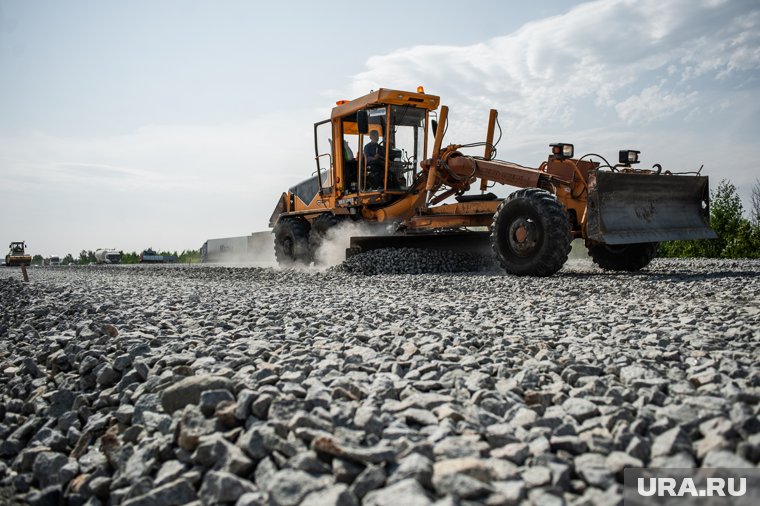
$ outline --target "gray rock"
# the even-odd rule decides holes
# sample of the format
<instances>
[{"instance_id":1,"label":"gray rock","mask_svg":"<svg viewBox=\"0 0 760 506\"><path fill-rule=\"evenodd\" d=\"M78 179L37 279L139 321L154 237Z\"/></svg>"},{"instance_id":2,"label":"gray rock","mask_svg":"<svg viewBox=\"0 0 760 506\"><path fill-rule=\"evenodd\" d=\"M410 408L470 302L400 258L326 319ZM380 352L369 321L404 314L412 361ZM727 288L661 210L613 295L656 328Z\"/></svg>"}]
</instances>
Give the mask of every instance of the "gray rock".
<instances>
[{"instance_id":1,"label":"gray rock","mask_svg":"<svg viewBox=\"0 0 760 506\"><path fill-rule=\"evenodd\" d=\"M278 468L274 462L270 457L264 457L257 465L254 474L256 485L261 489L265 490L271 481L272 478L278 470Z\"/></svg>"},{"instance_id":2,"label":"gray rock","mask_svg":"<svg viewBox=\"0 0 760 506\"><path fill-rule=\"evenodd\" d=\"M249 492L241 495L235 503L235 506L267 506L267 500L266 495L262 492Z\"/></svg>"},{"instance_id":3,"label":"gray rock","mask_svg":"<svg viewBox=\"0 0 760 506\"><path fill-rule=\"evenodd\" d=\"M207 416L213 415L218 405L224 401L234 401L235 399L234 395L227 389L213 389L201 392L199 407L202 413Z\"/></svg>"},{"instance_id":4,"label":"gray rock","mask_svg":"<svg viewBox=\"0 0 760 506\"><path fill-rule=\"evenodd\" d=\"M96 377L97 384L103 387L109 387L115 385L121 377L120 373L114 369L111 365L107 364L100 369Z\"/></svg>"},{"instance_id":5,"label":"gray rock","mask_svg":"<svg viewBox=\"0 0 760 506\"><path fill-rule=\"evenodd\" d=\"M350 487L350 490L354 496L361 500L366 494L373 490L380 488L386 482L386 475L382 467L371 465L359 474Z\"/></svg>"},{"instance_id":6,"label":"gray rock","mask_svg":"<svg viewBox=\"0 0 760 506\"><path fill-rule=\"evenodd\" d=\"M244 421L251 413L251 405L257 396L256 392L248 389L245 389L238 392L236 405L234 415L238 420Z\"/></svg>"},{"instance_id":7,"label":"gray rock","mask_svg":"<svg viewBox=\"0 0 760 506\"><path fill-rule=\"evenodd\" d=\"M569 436L555 436L550 439L550 444L552 451L566 451L574 455L578 455L588 451L588 445L578 436L571 435Z\"/></svg>"},{"instance_id":8,"label":"gray rock","mask_svg":"<svg viewBox=\"0 0 760 506\"><path fill-rule=\"evenodd\" d=\"M199 493L199 497L202 503L211 505L220 503L237 501L240 496L244 494L257 492L258 490L254 484L231 473L224 471L212 471L206 472Z\"/></svg>"},{"instance_id":9,"label":"gray rock","mask_svg":"<svg viewBox=\"0 0 760 506\"><path fill-rule=\"evenodd\" d=\"M511 443L517 443L518 439L514 435L514 428L511 424L505 423L501 423L497 424L494 424L487 427L485 435L486 439L493 448L502 447Z\"/></svg>"},{"instance_id":10,"label":"gray rock","mask_svg":"<svg viewBox=\"0 0 760 506\"><path fill-rule=\"evenodd\" d=\"M71 390L65 389L58 389L51 394L50 401L50 405L48 409L48 416L56 418L61 417L62 415L70 410L75 398L75 394Z\"/></svg>"},{"instance_id":11,"label":"gray rock","mask_svg":"<svg viewBox=\"0 0 760 506\"><path fill-rule=\"evenodd\" d=\"M58 485L60 482L60 477L59 470L65 465L69 463L69 458L59 453L51 452L43 452L38 454L32 466L33 474L42 489L52 485Z\"/></svg>"},{"instance_id":12,"label":"gray rock","mask_svg":"<svg viewBox=\"0 0 760 506\"><path fill-rule=\"evenodd\" d=\"M433 485L436 491L440 495L446 495L448 494L465 499L475 499L480 498L493 492L493 490L490 485L477 479L465 474L458 474L445 474L443 475L437 474L433 476Z\"/></svg>"},{"instance_id":13,"label":"gray rock","mask_svg":"<svg viewBox=\"0 0 760 506\"><path fill-rule=\"evenodd\" d=\"M188 377L173 384L168 387L162 392L161 399L161 404L164 410L168 413L172 413L177 410L184 408L187 404L199 404L201 396L204 391L223 389L230 391L233 389L233 382L226 377L210 375L198 375Z\"/></svg>"},{"instance_id":14,"label":"gray rock","mask_svg":"<svg viewBox=\"0 0 760 506\"><path fill-rule=\"evenodd\" d=\"M503 446L503 447L495 449L490 452L491 456L495 458L500 458L508 460L518 465L522 465L531 453L528 445L524 443L512 443Z\"/></svg>"},{"instance_id":15,"label":"gray rock","mask_svg":"<svg viewBox=\"0 0 760 506\"><path fill-rule=\"evenodd\" d=\"M652 444L651 453L652 458L669 456L679 452L685 452L690 453L692 449L690 440L687 434L678 426L664 432L655 438Z\"/></svg>"},{"instance_id":16,"label":"gray rock","mask_svg":"<svg viewBox=\"0 0 760 506\"><path fill-rule=\"evenodd\" d=\"M336 482L349 484L353 483L356 478L365 468L363 465L339 458L332 458L332 472Z\"/></svg>"},{"instance_id":17,"label":"gray rock","mask_svg":"<svg viewBox=\"0 0 760 506\"><path fill-rule=\"evenodd\" d=\"M332 474L332 469L327 464L318 458L316 452L310 451L299 453L287 461L286 467L307 472L313 474Z\"/></svg>"},{"instance_id":18,"label":"gray rock","mask_svg":"<svg viewBox=\"0 0 760 506\"><path fill-rule=\"evenodd\" d=\"M179 506L197 500L197 496L194 487L186 480L181 478L151 490L146 493L122 502L122 506Z\"/></svg>"},{"instance_id":19,"label":"gray rock","mask_svg":"<svg viewBox=\"0 0 760 506\"><path fill-rule=\"evenodd\" d=\"M722 450L716 450L707 453L702 463L702 466L708 468L754 468L755 466L750 462L730 451Z\"/></svg>"},{"instance_id":20,"label":"gray rock","mask_svg":"<svg viewBox=\"0 0 760 506\"><path fill-rule=\"evenodd\" d=\"M26 502L31 506L56 506L63 503L63 496L62 491L59 485L52 485L40 490L35 490L29 493L26 498Z\"/></svg>"},{"instance_id":21,"label":"gray rock","mask_svg":"<svg viewBox=\"0 0 760 506\"><path fill-rule=\"evenodd\" d=\"M396 483L387 487L367 493L362 502L362 506L398 506L402 504L406 506L427 506L432 504L432 502L423 488L415 479L408 479Z\"/></svg>"},{"instance_id":22,"label":"gray rock","mask_svg":"<svg viewBox=\"0 0 760 506\"><path fill-rule=\"evenodd\" d=\"M495 481L491 483L494 490L501 498L500 503L505 506L514 506L519 504L526 496L526 484L521 480L511 480L507 481Z\"/></svg>"},{"instance_id":23,"label":"gray rock","mask_svg":"<svg viewBox=\"0 0 760 506\"><path fill-rule=\"evenodd\" d=\"M544 466L533 466L535 467L530 467L525 470L522 475L522 479L525 485L531 488L544 486L551 483L552 477L551 468Z\"/></svg>"},{"instance_id":24,"label":"gray rock","mask_svg":"<svg viewBox=\"0 0 760 506\"><path fill-rule=\"evenodd\" d=\"M428 410L414 408L410 408L403 411L399 416L406 420L406 424L429 425L438 425L438 420L436 416Z\"/></svg>"},{"instance_id":25,"label":"gray rock","mask_svg":"<svg viewBox=\"0 0 760 506\"><path fill-rule=\"evenodd\" d=\"M639 365L632 365L621 368L620 373L620 379L623 384L630 385L638 380L658 378L659 374L652 370Z\"/></svg>"},{"instance_id":26,"label":"gray rock","mask_svg":"<svg viewBox=\"0 0 760 506\"><path fill-rule=\"evenodd\" d=\"M112 482L111 478L104 476L98 476L91 479L88 483L88 489L96 496L101 499L107 499L110 491L110 487Z\"/></svg>"},{"instance_id":27,"label":"gray rock","mask_svg":"<svg viewBox=\"0 0 760 506\"><path fill-rule=\"evenodd\" d=\"M601 488L606 488L614 482L614 477L613 472L606 467L605 457L599 454L593 453L587 453L576 457L574 461L575 470L579 477L585 481L589 485Z\"/></svg>"},{"instance_id":28,"label":"gray rock","mask_svg":"<svg viewBox=\"0 0 760 506\"><path fill-rule=\"evenodd\" d=\"M355 496L350 492L345 484L336 484L325 489L313 492L307 495L299 506L358 506L358 502Z\"/></svg>"},{"instance_id":29,"label":"gray rock","mask_svg":"<svg viewBox=\"0 0 760 506\"><path fill-rule=\"evenodd\" d=\"M253 470L254 465L250 458L247 457L240 448L227 441L215 433L215 435L201 437L198 446L192 456L192 461L207 468L211 467L215 470L225 471L240 476L245 476Z\"/></svg>"},{"instance_id":30,"label":"gray rock","mask_svg":"<svg viewBox=\"0 0 760 506\"><path fill-rule=\"evenodd\" d=\"M622 477L623 469L630 468L639 468L644 467L642 460L636 458L624 452L614 451L607 455L605 459L605 465L610 471Z\"/></svg>"},{"instance_id":31,"label":"gray rock","mask_svg":"<svg viewBox=\"0 0 760 506\"><path fill-rule=\"evenodd\" d=\"M414 479L426 488L432 487L433 466L433 462L423 455L416 453L412 453L399 461L398 467L390 474L387 480L388 485L410 478Z\"/></svg>"},{"instance_id":32,"label":"gray rock","mask_svg":"<svg viewBox=\"0 0 760 506\"><path fill-rule=\"evenodd\" d=\"M200 438L213 432L214 428L213 422L206 419L197 406L193 405L188 405L184 408L178 424L177 435L177 443L180 448L189 451L194 451L200 442Z\"/></svg>"},{"instance_id":33,"label":"gray rock","mask_svg":"<svg viewBox=\"0 0 760 506\"><path fill-rule=\"evenodd\" d=\"M303 471L284 469L274 474L271 479L268 485L269 499L272 506L297 506L308 494L326 487L324 482Z\"/></svg>"},{"instance_id":34,"label":"gray rock","mask_svg":"<svg viewBox=\"0 0 760 506\"><path fill-rule=\"evenodd\" d=\"M251 404L251 411L253 415L262 420L266 420L268 416L269 409L273 400L273 396L269 394L264 394L257 397Z\"/></svg>"},{"instance_id":35,"label":"gray rock","mask_svg":"<svg viewBox=\"0 0 760 506\"><path fill-rule=\"evenodd\" d=\"M595 404L587 399L571 397L562 404L562 408L570 415L580 422L582 422L599 414L599 410Z\"/></svg>"},{"instance_id":36,"label":"gray rock","mask_svg":"<svg viewBox=\"0 0 760 506\"><path fill-rule=\"evenodd\" d=\"M663 456L654 458L649 462L648 467L667 468L693 468L697 466L692 455L686 452L681 452L670 456Z\"/></svg>"},{"instance_id":37,"label":"gray rock","mask_svg":"<svg viewBox=\"0 0 760 506\"><path fill-rule=\"evenodd\" d=\"M154 484L158 486L168 483L177 479L187 470L187 466L178 460L170 460L163 463L157 472L155 477Z\"/></svg>"}]
</instances>

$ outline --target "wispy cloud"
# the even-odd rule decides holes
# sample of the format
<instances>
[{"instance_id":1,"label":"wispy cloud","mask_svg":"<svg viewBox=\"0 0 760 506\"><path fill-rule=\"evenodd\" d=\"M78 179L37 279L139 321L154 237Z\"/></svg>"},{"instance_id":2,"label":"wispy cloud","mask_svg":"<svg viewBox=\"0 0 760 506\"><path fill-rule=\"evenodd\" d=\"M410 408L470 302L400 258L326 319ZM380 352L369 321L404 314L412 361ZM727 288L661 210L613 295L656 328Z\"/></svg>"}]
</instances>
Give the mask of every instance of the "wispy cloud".
<instances>
[{"instance_id":1,"label":"wispy cloud","mask_svg":"<svg viewBox=\"0 0 760 506\"><path fill-rule=\"evenodd\" d=\"M417 83L434 83L437 91L467 116L471 110L493 105L499 108L515 131L537 130L549 124L570 126L579 115L588 112L588 104L615 112L620 120L627 122L662 120L691 108L701 108L707 105L697 90L688 88L698 78L727 79L760 69L760 6L748 2L629 0L604 0L581 5L565 14L527 24L515 33L469 46L416 46L369 59L366 70L354 76L351 89L354 94L361 94L372 88L398 86L407 88Z\"/></svg>"}]
</instances>

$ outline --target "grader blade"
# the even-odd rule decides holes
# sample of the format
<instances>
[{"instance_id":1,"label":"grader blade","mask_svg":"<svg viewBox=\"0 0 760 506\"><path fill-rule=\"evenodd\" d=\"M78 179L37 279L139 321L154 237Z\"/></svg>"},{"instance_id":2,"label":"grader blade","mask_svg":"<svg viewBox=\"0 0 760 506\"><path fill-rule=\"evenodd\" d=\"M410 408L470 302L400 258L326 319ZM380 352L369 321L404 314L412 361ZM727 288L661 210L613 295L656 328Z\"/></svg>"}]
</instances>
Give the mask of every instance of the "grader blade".
<instances>
[{"instance_id":1,"label":"grader blade","mask_svg":"<svg viewBox=\"0 0 760 506\"><path fill-rule=\"evenodd\" d=\"M482 232L468 231L461 232L422 233L369 236L356 236L350 238L350 245L346 252L346 257L372 250L388 248L402 248L448 250L472 253L488 253L490 249L490 232Z\"/></svg>"},{"instance_id":2,"label":"grader blade","mask_svg":"<svg viewBox=\"0 0 760 506\"><path fill-rule=\"evenodd\" d=\"M623 244L653 242L674 240L712 239L718 237L709 227L709 198L708 177L698 176L662 175L610 172L599 172L593 177L590 185L587 204L588 220L588 239L608 244Z\"/></svg>"}]
</instances>

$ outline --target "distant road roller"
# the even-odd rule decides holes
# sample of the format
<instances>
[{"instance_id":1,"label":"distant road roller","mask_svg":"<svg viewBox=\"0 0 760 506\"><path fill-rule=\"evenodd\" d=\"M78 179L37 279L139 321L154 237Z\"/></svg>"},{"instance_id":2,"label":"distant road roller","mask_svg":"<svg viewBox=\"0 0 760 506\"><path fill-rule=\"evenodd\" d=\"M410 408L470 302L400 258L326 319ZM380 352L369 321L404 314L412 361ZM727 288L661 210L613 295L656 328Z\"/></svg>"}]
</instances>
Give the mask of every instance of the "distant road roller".
<instances>
[{"instance_id":1,"label":"distant road roller","mask_svg":"<svg viewBox=\"0 0 760 506\"><path fill-rule=\"evenodd\" d=\"M5 259L5 266L18 266L25 265L27 266L31 265L32 259L31 255L26 254L25 251L26 246L24 241L19 241L15 242L11 242L9 246L9 252Z\"/></svg>"}]
</instances>

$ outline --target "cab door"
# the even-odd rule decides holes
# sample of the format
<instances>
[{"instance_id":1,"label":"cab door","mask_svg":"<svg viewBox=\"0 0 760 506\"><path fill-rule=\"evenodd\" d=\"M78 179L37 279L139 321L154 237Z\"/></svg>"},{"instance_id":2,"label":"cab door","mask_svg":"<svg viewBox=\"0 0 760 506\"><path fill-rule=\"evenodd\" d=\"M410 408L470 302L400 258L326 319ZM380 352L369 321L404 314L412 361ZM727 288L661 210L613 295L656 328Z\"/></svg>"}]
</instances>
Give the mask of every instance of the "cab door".
<instances>
[{"instance_id":1,"label":"cab door","mask_svg":"<svg viewBox=\"0 0 760 506\"><path fill-rule=\"evenodd\" d=\"M320 189L324 195L329 195L333 193L334 181L334 172L335 172L332 141L332 127L330 119L314 124L315 152L315 158L317 166L316 176L320 185Z\"/></svg>"}]
</instances>

